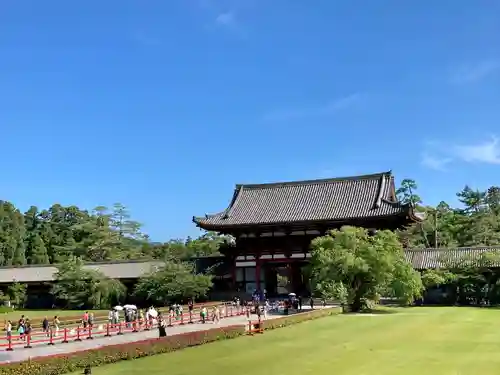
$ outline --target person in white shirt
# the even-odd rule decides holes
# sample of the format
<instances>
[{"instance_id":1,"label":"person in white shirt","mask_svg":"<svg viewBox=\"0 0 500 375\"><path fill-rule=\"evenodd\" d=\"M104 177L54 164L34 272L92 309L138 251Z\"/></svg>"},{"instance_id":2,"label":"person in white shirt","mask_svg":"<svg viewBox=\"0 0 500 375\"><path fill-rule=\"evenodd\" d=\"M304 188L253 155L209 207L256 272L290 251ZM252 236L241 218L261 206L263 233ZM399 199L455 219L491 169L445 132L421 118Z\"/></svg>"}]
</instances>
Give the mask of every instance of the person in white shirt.
<instances>
[{"instance_id":1,"label":"person in white shirt","mask_svg":"<svg viewBox=\"0 0 500 375\"><path fill-rule=\"evenodd\" d=\"M10 339L12 335L12 324L10 320L9 320L7 324L6 330L7 334L7 338Z\"/></svg>"}]
</instances>

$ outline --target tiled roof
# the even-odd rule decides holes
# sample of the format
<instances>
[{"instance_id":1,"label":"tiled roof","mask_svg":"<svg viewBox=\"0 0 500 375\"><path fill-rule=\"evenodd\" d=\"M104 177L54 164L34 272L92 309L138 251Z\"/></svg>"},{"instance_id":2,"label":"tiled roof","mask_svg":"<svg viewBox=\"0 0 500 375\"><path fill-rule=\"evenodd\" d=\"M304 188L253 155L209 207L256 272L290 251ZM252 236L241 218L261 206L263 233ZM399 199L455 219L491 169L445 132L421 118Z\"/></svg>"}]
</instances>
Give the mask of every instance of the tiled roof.
<instances>
[{"instance_id":1,"label":"tiled roof","mask_svg":"<svg viewBox=\"0 0 500 375\"><path fill-rule=\"evenodd\" d=\"M164 262L154 261L128 261L124 262L102 263L86 264L82 268L97 270L101 272L107 277L117 279L131 279L138 278L152 271L157 267L162 265ZM53 281L58 269L55 266L49 265L47 266L4 267L0 267L0 283L9 283L14 281L21 282L40 282Z\"/></svg>"},{"instance_id":2,"label":"tiled roof","mask_svg":"<svg viewBox=\"0 0 500 375\"><path fill-rule=\"evenodd\" d=\"M452 248L436 249L432 248L428 249L409 249L405 250L405 257L412 265L414 269L418 269L420 270L438 268L455 264L458 262L474 262L480 259L480 257L487 253L496 253L500 254L500 247L464 247L460 248ZM500 263L494 266L500 266Z\"/></svg>"},{"instance_id":3,"label":"tiled roof","mask_svg":"<svg viewBox=\"0 0 500 375\"><path fill-rule=\"evenodd\" d=\"M235 226L245 226L259 224L273 224L316 221L337 221L364 218L390 216L408 213L410 207L396 202L395 194L394 179L390 171L376 174L339 178L253 185L237 185L231 203L225 211L216 214L203 217L193 217L193 221L199 226L206 229L212 229Z\"/></svg>"}]
</instances>

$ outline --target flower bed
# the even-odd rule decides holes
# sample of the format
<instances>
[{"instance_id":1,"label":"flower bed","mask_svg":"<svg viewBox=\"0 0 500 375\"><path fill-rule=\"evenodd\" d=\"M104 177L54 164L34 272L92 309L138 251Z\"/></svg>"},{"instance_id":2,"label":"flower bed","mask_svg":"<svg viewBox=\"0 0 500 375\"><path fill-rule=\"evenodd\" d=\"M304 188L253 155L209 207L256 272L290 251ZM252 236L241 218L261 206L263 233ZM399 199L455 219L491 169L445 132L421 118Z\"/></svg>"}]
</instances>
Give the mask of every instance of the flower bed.
<instances>
[{"instance_id":1,"label":"flower bed","mask_svg":"<svg viewBox=\"0 0 500 375\"><path fill-rule=\"evenodd\" d=\"M87 366L94 367L126 360L134 359L153 355L166 353L185 348L225 339L234 338L245 334L245 328L240 325L210 329L205 331L198 331L175 335L159 339L153 339L130 343L107 346L89 350L66 354L47 357L41 357L34 360L0 366L0 374L5 375L56 375L68 373L83 369Z\"/></svg>"},{"instance_id":2,"label":"flower bed","mask_svg":"<svg viewBox=\"0 0 500 375\"><path fill-rule=\"evenodd\" d=\"M333 315L339 314L340 310L336 308L329 308L325 309L319 309L300 313L284 316L280 318L266 320L262 322L264 330L270 330L284 327L306 321L328 316Z\"/></svg>"}]
</instances>

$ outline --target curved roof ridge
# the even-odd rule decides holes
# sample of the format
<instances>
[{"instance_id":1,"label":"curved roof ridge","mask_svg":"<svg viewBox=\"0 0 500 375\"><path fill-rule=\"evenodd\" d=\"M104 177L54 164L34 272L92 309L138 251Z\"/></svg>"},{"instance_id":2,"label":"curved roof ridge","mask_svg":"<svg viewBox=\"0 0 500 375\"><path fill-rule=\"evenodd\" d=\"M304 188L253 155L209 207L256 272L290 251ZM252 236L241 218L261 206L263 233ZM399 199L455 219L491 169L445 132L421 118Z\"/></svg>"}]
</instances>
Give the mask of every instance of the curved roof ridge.
<instances>
[{"instance_id":1,"label":"curved roof ridge","mask_svg":"<svg viewBox=\"0 0 500 375\"><path fill-rule=\"evenodd\" d=\"M393 178L392 174L392 170L388 170L390 171L361 175L330 178L316 179L301 180L289 181L275 182L255 184L236 184L236 189L239 189L243 187L246 189L273 188L273 187L290 186L308 185L323 184L332 183L346 181L367 180L383 178L384 177L389 178Z\"/></svg>"}]
</instances>

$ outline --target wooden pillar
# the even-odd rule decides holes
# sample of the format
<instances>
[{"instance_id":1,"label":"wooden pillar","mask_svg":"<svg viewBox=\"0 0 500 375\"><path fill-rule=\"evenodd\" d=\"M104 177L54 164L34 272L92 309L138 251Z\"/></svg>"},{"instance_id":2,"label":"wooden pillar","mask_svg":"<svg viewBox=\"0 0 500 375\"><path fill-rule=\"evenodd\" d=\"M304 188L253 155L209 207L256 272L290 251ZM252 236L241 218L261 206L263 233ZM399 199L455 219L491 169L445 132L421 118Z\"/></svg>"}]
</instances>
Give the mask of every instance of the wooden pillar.
<instances>
[{"instance_id":1,"label":"wooden pillar","mask_svg":"<svg viewBox=\"0 0 500 375\"><path fill-rule=\"evenodd\" d=\"M233 291L236 291L236 257L231 257L231 271L232 283L232 287Z\"/></svg>"},{"instance_id":2,"label":"wooden pillar","mask_svg":"<svg viewBox=\"0 0 500 375\"><path fill-rule=\"evenodd\" d=\"M261 290L260 287L261 287L260 283L261 277L261 262L260 255L258 254L256 254L256 263L255 272L256 288L259 292Z\"/></svg>"}]
</instances>

